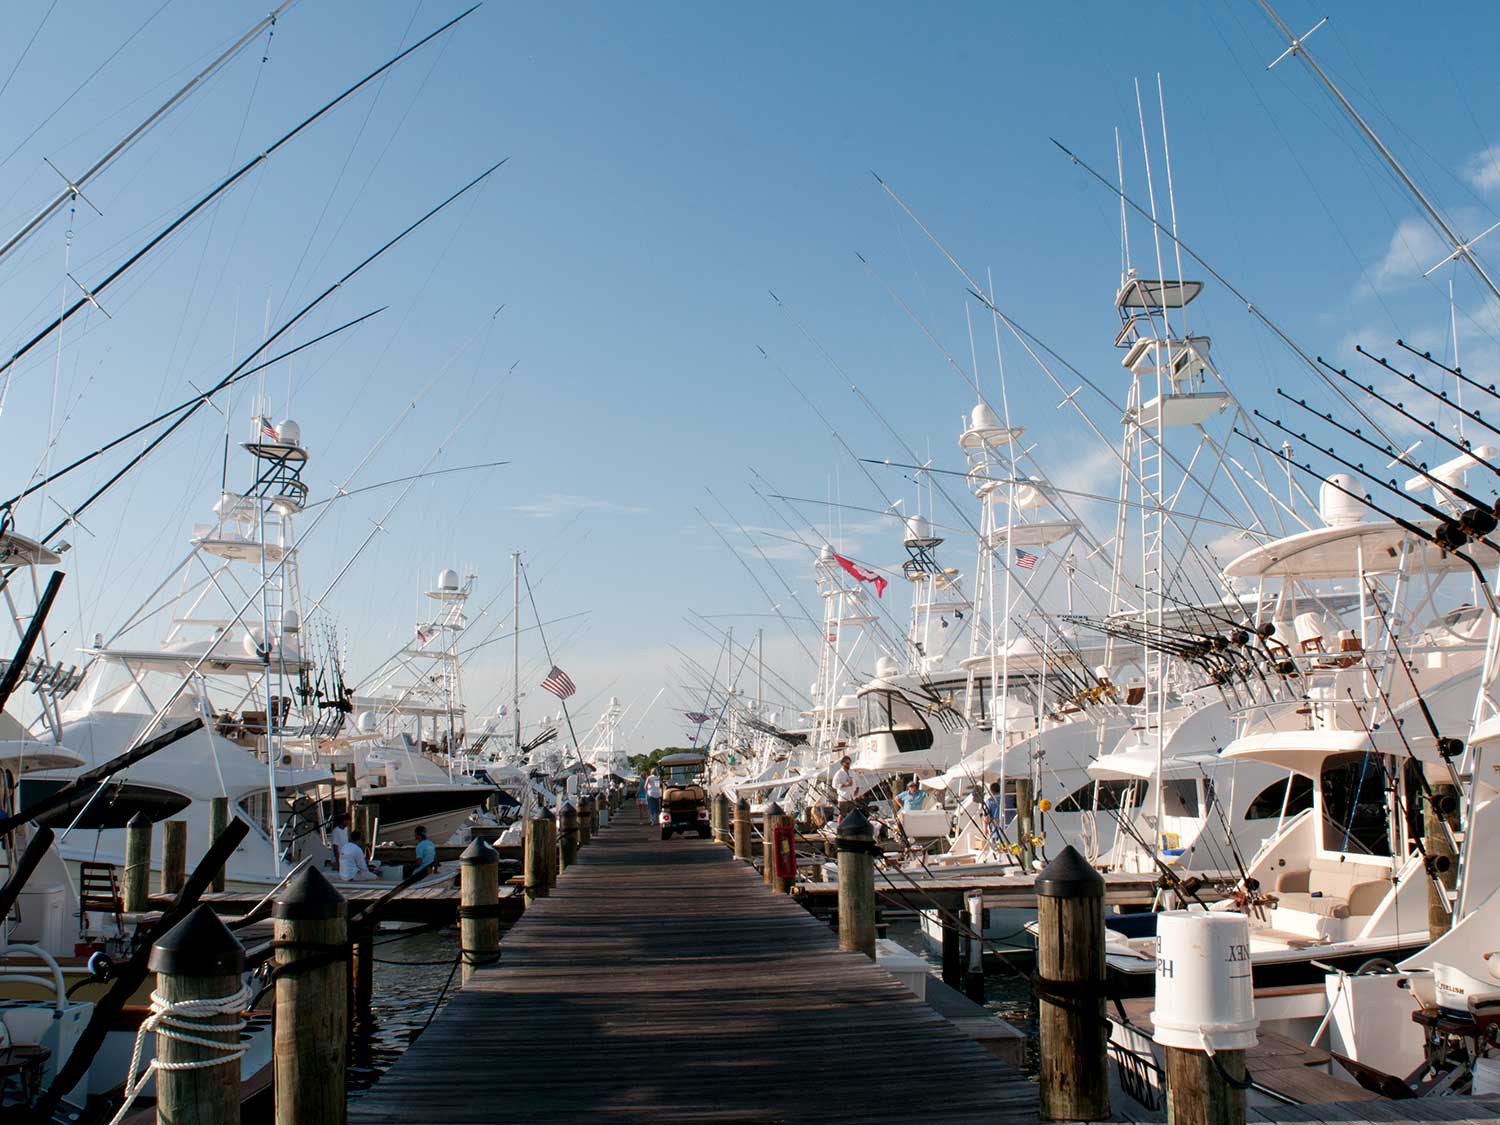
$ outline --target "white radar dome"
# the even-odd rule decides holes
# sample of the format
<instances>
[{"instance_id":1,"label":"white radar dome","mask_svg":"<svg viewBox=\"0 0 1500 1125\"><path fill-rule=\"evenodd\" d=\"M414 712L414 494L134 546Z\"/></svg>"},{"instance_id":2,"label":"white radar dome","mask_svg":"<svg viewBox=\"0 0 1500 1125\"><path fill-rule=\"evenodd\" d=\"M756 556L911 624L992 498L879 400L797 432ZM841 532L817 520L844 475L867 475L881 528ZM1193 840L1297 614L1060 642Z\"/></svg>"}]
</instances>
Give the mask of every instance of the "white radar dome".
<instances>
[{"instance_id":1,"label":"white radar dome","mask_svg":"<svg viewBox=\"0 0 1500 1125\"><path fill-rule=\"evenodd\" d=\"M281 625L283 633L297 633L300 629L300 615L296 609L292 608L288 608L283 611Z\"/></svg>"},{"instance_id":2,"label":"white radar dome","mask_svg":"<svg viewBox=\"0 0 1500 1125\"><path fill-rule=\"evenodd\" d=\"M1000 424L999 420L992 409L986 404L982 402L973 407L970 417L971 429L978 430L999 428Z\"/></svg>"},{"instance_id":3,"label":"white radar dome","mask_svg":"<svg viewBox=\"0 0 1500 1125\"><path fill-rule=\"evenodd\" d=\"M1319 513L1328 527L1349 527L1362 522L1366 509L1360 498L1364 493L1353 474L1337 473L1326 479L1319 492Z\"/></svg>"},{"instance_id":4,"label":"white radar dome","mask_svg":"<svg viewBox=\"0 0 1500 1125\"><path fill-rule=\"evenodd\" d=\"M932 538L932 530L930 522L924 516L916 515L908 518L905 522L905 542L914 543Z\"/></svg>"},{"instance_id":5,"label":"white radar dome","mask_svg":"<svg viewBox=\"0 0 1500 1125\"><path fill-rule=\"evenodd\" d=\"M356 727L359 732L364 733L373 733L376 728L376 719L373 712L367 710L359 713L356 722Z\"/></svg>"},{"instance_id":6,"label":"white radar dome","mask_svg":"<svg viewBox=\"0 0 1500 1125\"><path fill-rule=\"evenodd\" d=\"M290 419L284 419L277 425L277 434L281 444L289 446L300 447L301 441L300 424Z\"/></svg>"},{"instance_id":7,"label":"white radar dome","mask_svg":"<svg viewBox=\"0 0 1500 1125\"><path fill-rule=\"evenodd\" d=\"M1042 489L1036 484L1028 482L1018 484L1013 495L1013 502L1016 507L1022 509L1033 509L1041 506L1045 499Z\"/></svg>"},{"instance_id":8,"label":"white radar dome","mask_svg":"<svg viewBox=\"0 0 1500 1125\"><path fill-rule=\"evenodd\" d=\"M437 589L445 591L455 591L459 589L460 582L458 573L450 568L441 570L437 579Z\"/></svg>"},{"instance_id":9,"label":"white radar dome","mask_svg":"<svg viewBox=\"0 0 1500 1125\"><path fill-rule=\"evenodd\" d=\"M825 545L820 549L819 556L820 561L831 561L833 557L834 553L830 546Z\"/></svg>"},{"instance_id":10,"label":"white radar dome","mask_svg":"<svg viewBox=\"0 0 1500 1125\"><path fill-rule=\"evenodd\" d=\"M877 660L875 671L877 677L882 678L887 678L892 677L898 674L898 667L896 661L890 657L884 656Z\"/></svg>"}]
</instances>

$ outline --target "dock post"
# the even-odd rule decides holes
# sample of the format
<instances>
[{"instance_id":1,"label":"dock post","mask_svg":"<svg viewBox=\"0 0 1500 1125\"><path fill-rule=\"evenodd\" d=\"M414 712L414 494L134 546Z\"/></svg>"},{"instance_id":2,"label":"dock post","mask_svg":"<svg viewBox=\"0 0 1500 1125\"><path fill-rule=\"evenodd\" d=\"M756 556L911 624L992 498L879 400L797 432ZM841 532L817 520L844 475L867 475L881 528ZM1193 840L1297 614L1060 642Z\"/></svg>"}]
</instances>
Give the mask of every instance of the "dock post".
<instances>
[{"instance_id":1,"label":"dock post","mask_svg":"<svg viewBox=\"0 0 1500 1125\"><path fill-rule=\"evenodd\" d=\"M723 845L732 849L734 838L734 821L733 804L725 793L720 792L716 800L715 805L718 822L718 829L716 835L716 840Z\"/></svg>"},{"instance_id":2,"label":"dock post","mask_svg":"<svg viewBox=\"0 0 1500 1125\"><path fill-rule=\"evenodd\" d=\"M751 815L748 800L742 797L735 804L733 815L733 845L735 858L747 861L752 860L751 841Z\"/></svg>"},{"instance_id":3,"label":"dock post","mask_svg":"<svg viewBox=\"0 0 1500 1125\"><path fill-rule=\"evenodd\" d=\"M180 892L186 880L186 867L188 834L186 820L175 819L166 821L163 826L162 868L160 889L163 895L174 896Z\"/></svg>"},{"instance_id":4,"label":"dock post","mask_svg":"<svg viewBox=\"0 0 1500 1125\"><path fill-rule=\"evenodd\" d=\"M559 871L557 822L551 814L541 815L544 851L544 874L548 891L556 887Z\"/></svg>"},{"instance_id":5,"label":"dock post","mask_svg":"<svg viewBox=\"0 0 1500 1125\"><path fill-rule=\"evenodd\" d=\"M839 945L841 950L861 952L876 960L876 938L874 882L874 861L875 845L873 828L864 813L855 807L838 822L837 837L839 875L838 898Z\"/></svg>"},{"instance_id":6,"label":"dock post","mask_svg":"<svg viewBox=\"0 0 1500 1125\"><path fill-rule=\"evenodd\" d=\"M125 864L123 883L123 909L129 913L141 913L149 909L149 883L152 829L150 819L142 812L138 812L128 821L126 829Z\"/></svg>"},{"instance_id":7,"label":"dock post","mask_svg":"<svg viewBox=\"0 0 1500 1125\"><path fill-rule=\"evenodd\" d=\"M169 1016L175 1029L186 1038L157 1033L156 1057L164 1066L155 1071L158 1120L176 1125L228 1125L240 1122L241 1081L239 1055L240 1008L247 1000L243 985L244 949L209 907L200 904L152 947L147 966L157 974L156 992L169 1007L196 1002L193 1007L175 1011Z\"/></svg>"},{"instance_id":8,"label":"dock post","mask_svg":"<svg viewBox=\"0 0 1500 1125\"><path fill-rule=\"evenodd\" d=\"M210 808L209 848L216 841L221 838L229 823L229 801L227 796L211 797ZM221 893L225 888L225 870L222 866L215 874L212 881L212 891Z\"/></svg>"},{"instance_id":9,"label":"dock post","mask_svg":"<svg viewBox=\"0 0 1500 1125\"><path fill-rule=\"evenodd\" d=\"M591 796L586 795L581 797L577 809L578 844L580 848L589 844L592 838L594 825L594 802Z\"/></svg>"},{"instance_id":10,"label":"dock post","mask_svg":"<svg viewBox=\"0 0 1500 1125\"><path fill-rule=\"evenodd\" d=\"M1036 855L1033 841L1035 837L1034 798L1033 781L1028 777L1014 779L1017 820L1017 836L1020 848L1020 857L1023 868L1028 874L1032 872Z\"/></svg>"},{"instance_id":11,"label":"dock post","mask_svg":"<svg viewBox=\"0 0 1500 1125\"><path fill-rule=\"evenodd\" d=\"M778 803L773 802L764 808L762 820L762 880L764 885L771 886L774 867L773 834L775 820L783 813Z\"/></svg>"},{"instance_id":12,"label":"dock post","mask_svg":"<svg viewBox=\"0 0 1500 1125\"><path fill-rule=\"evenodd\" d=\"M571 803L565 801L558 812L559 866L560 873L576 863L579 843L579 819L577 810Z\"/></svg>"},{"instance_id":13,"label":"dock post","mask_svg":"<svg viewBox=\"0 0 1500 1125\"><path fill-rule=\"evenodd\" d=\"M1424 810L1424 849L1430 870L1428 882L1428 923L1430 940L1435 941L1450 930L1452 919L1451 893L1456 886L1457 858L1448 828L1456 826L1453 819L1457 809L1457 790L1450 784L1433 783Z\"/></svg>"},{"instance_id":14,"label":"dock post","mask_svg":"<svg viewBox=\"0 0 1500 1125\"><path fill-rule=\"evenodd\" d=\"M767 820L771 821L772 843L770 852L771 886L776 893L791 893L795 882L795 877L783 877L779 872L774 835L777 828L794 829L794 819L792 815L780 810L778 806L772 806L779 810ZM792 835L792 854L795 859L795 835Z\"/></svg>"},{"instance_id":15,"label":"dock post","mask_svg":"<svg viewBox=\"0 0 1500 1125\"><path fill-rule=\"evenodd\" d=\"M965 896L965 911L967 926L964 984L964 993L973 1002L984 1004L983 936L984 930L983 896L981 891L970 891Z\"/></svg>"},{"instance_id":16,"label":"dock post","mask_svg":"<svg viewBox=\"0 0 1500 1125\"><path fill-rule=\"evenodd\" d=\"M1237 1082L1244 1082L1246 1073L1244 1050L1223 1050L1211 1055L1203 1051L1171 1047L1163 1047L1168 1122L1201 1125L1242 1125L1246 1122L1245 1091L1234 1087L1221 1076L1221 1070Z\"/></svg>"},{"instance_id":17,"label":"dock post","mask_svg":"<svg viewBox=\"0 0 1500 1125\"><path fill-rule=\"evenodd\" d=\"M1103 878L1071 844L1038 875L1035 885L1038 905L1037 991L1041 1070L1039 1078L1041 1119L1054 1121L1107 1120L1110 1111L1106 1045Z\"/></svg>"},{"instance_id":18,"label":"dock post","mask_svg":"<svg viewBox=\"0 0 1500 1125\"><path fill-rule=\"evenodd\" d=\"M348 1036L355 1040L367 1039L372 1030L373 964L375 923L361 919L349 927L350 961L347 972L347 990Z\"/></svg>"},{"instance_id":19,"label":"dock post","mask_svg":"<svg viewBox=\"0 0 1500 1125\"><path fill-rule=\"evenodd\" d=\"M461 874L460 922L463 969L462 980L465 985L477 970L498 961L500 948L498 912L499 870L499 854L485 841L475 839L460 856Z\"/></svg>"},{"instance_id":20,"label":"dock post","mask_svg":"<svg viewBox=\"0 0 1500 1125\"><path fill-rule=\"evenodd\" d=\"M951 988L957 990L962 987L963 966L962 935L959 921L951 919L948 911L940 910L935 913L941 927L941 975L943 982Z\"/></svg>"},{"instance_id":21,"label":"dock post","mask_svg":"<svg viewBox=\"0 0 1500 1125\"><path fill-rule=\"evenodd\" d=\"M275 1125L299 1125L307 1121L323 1125L340 1125L347 1120L346 1079L348 1056L348 972L339 951L348 949L347 903L316 866L306 866L277 894L273 908L273 938L276 951L275 1020L273 1049Z\"/></svg>"},{"instance_id":22,"label":"dock post","mask_svg":"<svg viewBox=\"0 0 1500 1125\"><path fill-rule=\"evenodd\" d=\"M543 817L533 817L525 821L523 842L524 846L524 886L525 904L528 908L538 898L547 896L549 889L547 869L548 851L545 834L548 821Z\"/></svg>"}]
</instances>

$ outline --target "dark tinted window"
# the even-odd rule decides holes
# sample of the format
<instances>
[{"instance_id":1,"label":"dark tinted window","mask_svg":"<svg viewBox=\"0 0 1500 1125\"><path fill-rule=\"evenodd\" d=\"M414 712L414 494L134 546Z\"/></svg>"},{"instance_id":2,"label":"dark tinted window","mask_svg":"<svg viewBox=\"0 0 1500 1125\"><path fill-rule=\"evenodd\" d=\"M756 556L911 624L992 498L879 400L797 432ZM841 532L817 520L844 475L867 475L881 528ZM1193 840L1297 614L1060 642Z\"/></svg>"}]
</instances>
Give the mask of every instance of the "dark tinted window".
<instances>
[{"instance_id":1,"label":"dark tinted window","mask_svg":"<svg viewBox=\"0 0 1500 1125\"><path fill-rule=\"evenodd\" d=\"M1281 816L1284 805L1288 817L1311 808L1313 804L1313 780L1303 775L1291 775L1289 779L1276 782L1259 793L1250 804L1245 815L1247 819L1273 819Z\"/></svg>"}]
</instances>

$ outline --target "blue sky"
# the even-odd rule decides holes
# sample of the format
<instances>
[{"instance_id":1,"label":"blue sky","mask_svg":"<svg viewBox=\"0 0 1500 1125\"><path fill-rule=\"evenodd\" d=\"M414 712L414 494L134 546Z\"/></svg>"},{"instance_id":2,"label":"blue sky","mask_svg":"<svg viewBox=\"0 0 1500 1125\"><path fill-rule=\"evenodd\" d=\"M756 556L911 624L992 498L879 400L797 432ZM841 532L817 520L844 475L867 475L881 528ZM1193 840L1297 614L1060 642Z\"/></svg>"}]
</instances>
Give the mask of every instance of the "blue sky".
<instances>
[{"instance_id":1,"label":"blue sky","mask_svg":"<svg viewBox=\"0 0 1500 1125\"><path fill-rule=\"evenodd\" d=\"M1123 390L1111 303L1121 265L1114 201L1054 150L1054 136L1102 169L1113 167L1113 129L1125 136L1128 188L1144 195L1133 80L1140 79L1153 129L1156 74L1165 84L1181 234L1313 352L1350 357L1354 340L1444 342L1447 270L1419 278L1446 251L1299 63L1263 69L1281 46L1254 4L1221 2L1128 12L1117 5L502 4L494 1L306 133L118 285L112 300L19 368L0 416L0 474L26 481L56 430L55 457L82 451L219 374L273 311L293 308L486 165L511 157L489 182L349 286L306 332L385 304L381 318L290 366L290 407L316 457L307 477L326 496L424 385L437 381L358 485L415 471L482 394L494 390L445 450L440 465L507 459L510 467L420 485L354 570L331 605L351 642L356 674L410 631L421 589L443 565L474 567L492 617L508 610L509 551L528 553L544 615L590 611L581 633L560 625L552 637L584 700L607 689L640 711L674 674L674 643L712 664L715 648L681 620L687 612L766 614L766 598L693 510L725 522L707 486L748 526L778 526L750 488L752 467L785 492L870 506L880 499L756 348L763 345L862 455L902 455L768 294L773 289L913 446L957 467L956 430L973 396L854 256L862 252L955 354L967 357L964 283L879 190L877 170L973 272L993 269L1001 305L1075 364ZM8 350L52 311L74 276L95 279L183 204L342 87L459 10L460 5L305 1L94 184L71 226L63 215L0 267L0 329ZM123 5L60 0L21 58L44 5L13 10L0 73L0 226L12 230L57 186L43 156L69 172L85 165L188 73L264 13L265 3ZM1492 5L1453 5L1414 21L1400 4L1314 6L1286 1L1281 13L1297 29L1333 16L1312 41L1325 64L1461 228L1472 235L1500 217L1498 95L1486 67L1500 14ZM77 543L59 619L73 641L114 624L155 582L216 493L223 420L207 412L95 509ZM1081 485L1107 482L1091 439L1020 351L1007 350L1010 390L1053 473ZM1199 302L1222 369L1251 406L1307 377L1223 292ZM392 494L374 493L331 516L306 548L304 586L318 591L363 537ZM1463 359L1472 371L1497 358L1495 314L1458 274ZM841 530L849 551L880 565L900 560L898 529L852 513ZM510 676L504 652L474 665L470 698L486 702ZM794 683L812 679L789 637L768 635L767 648ZM787 581L807 587L809 568L795 547L763 540ZM642 746L681 736L661 706L638 730ZM265 382L280 415L289 392L285 368ZM103 474L86 472L57 492L74 502ZM244 393L230 402L238 438L251 405Z\"/></svg>"}]
</instances>

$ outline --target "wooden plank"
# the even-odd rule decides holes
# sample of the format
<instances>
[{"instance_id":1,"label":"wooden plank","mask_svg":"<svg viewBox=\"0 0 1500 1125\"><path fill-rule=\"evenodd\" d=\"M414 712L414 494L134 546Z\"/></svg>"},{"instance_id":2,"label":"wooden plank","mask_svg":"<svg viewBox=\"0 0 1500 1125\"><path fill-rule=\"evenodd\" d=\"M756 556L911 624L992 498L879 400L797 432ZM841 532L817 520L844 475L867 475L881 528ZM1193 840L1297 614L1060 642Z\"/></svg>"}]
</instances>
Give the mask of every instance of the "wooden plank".
<instances>
[{"instance_id":1,"label":"wooden plank","mask_svg":"<svg viewBox=\"0 0 1500 1125\"><path fill-rule=\"evenodd\" d=\"M933 1119L1036 1121L1036 1089L1019 1072L996 1059L864 956L839 952L830 930L786 897L775 895L723 848L697 839L662 842L627 817L614 821L561 878L554 894L534 904L504 940L500 966L480 971L379 1083L350 1107L354 1125L413 1120L456 1123L494 1120L498 1103L507 1119L594 1117L662 1121L871 1119L891 1112L891 1088L920 1089L922 1114Z\"/></svg>"}]
</instances>

